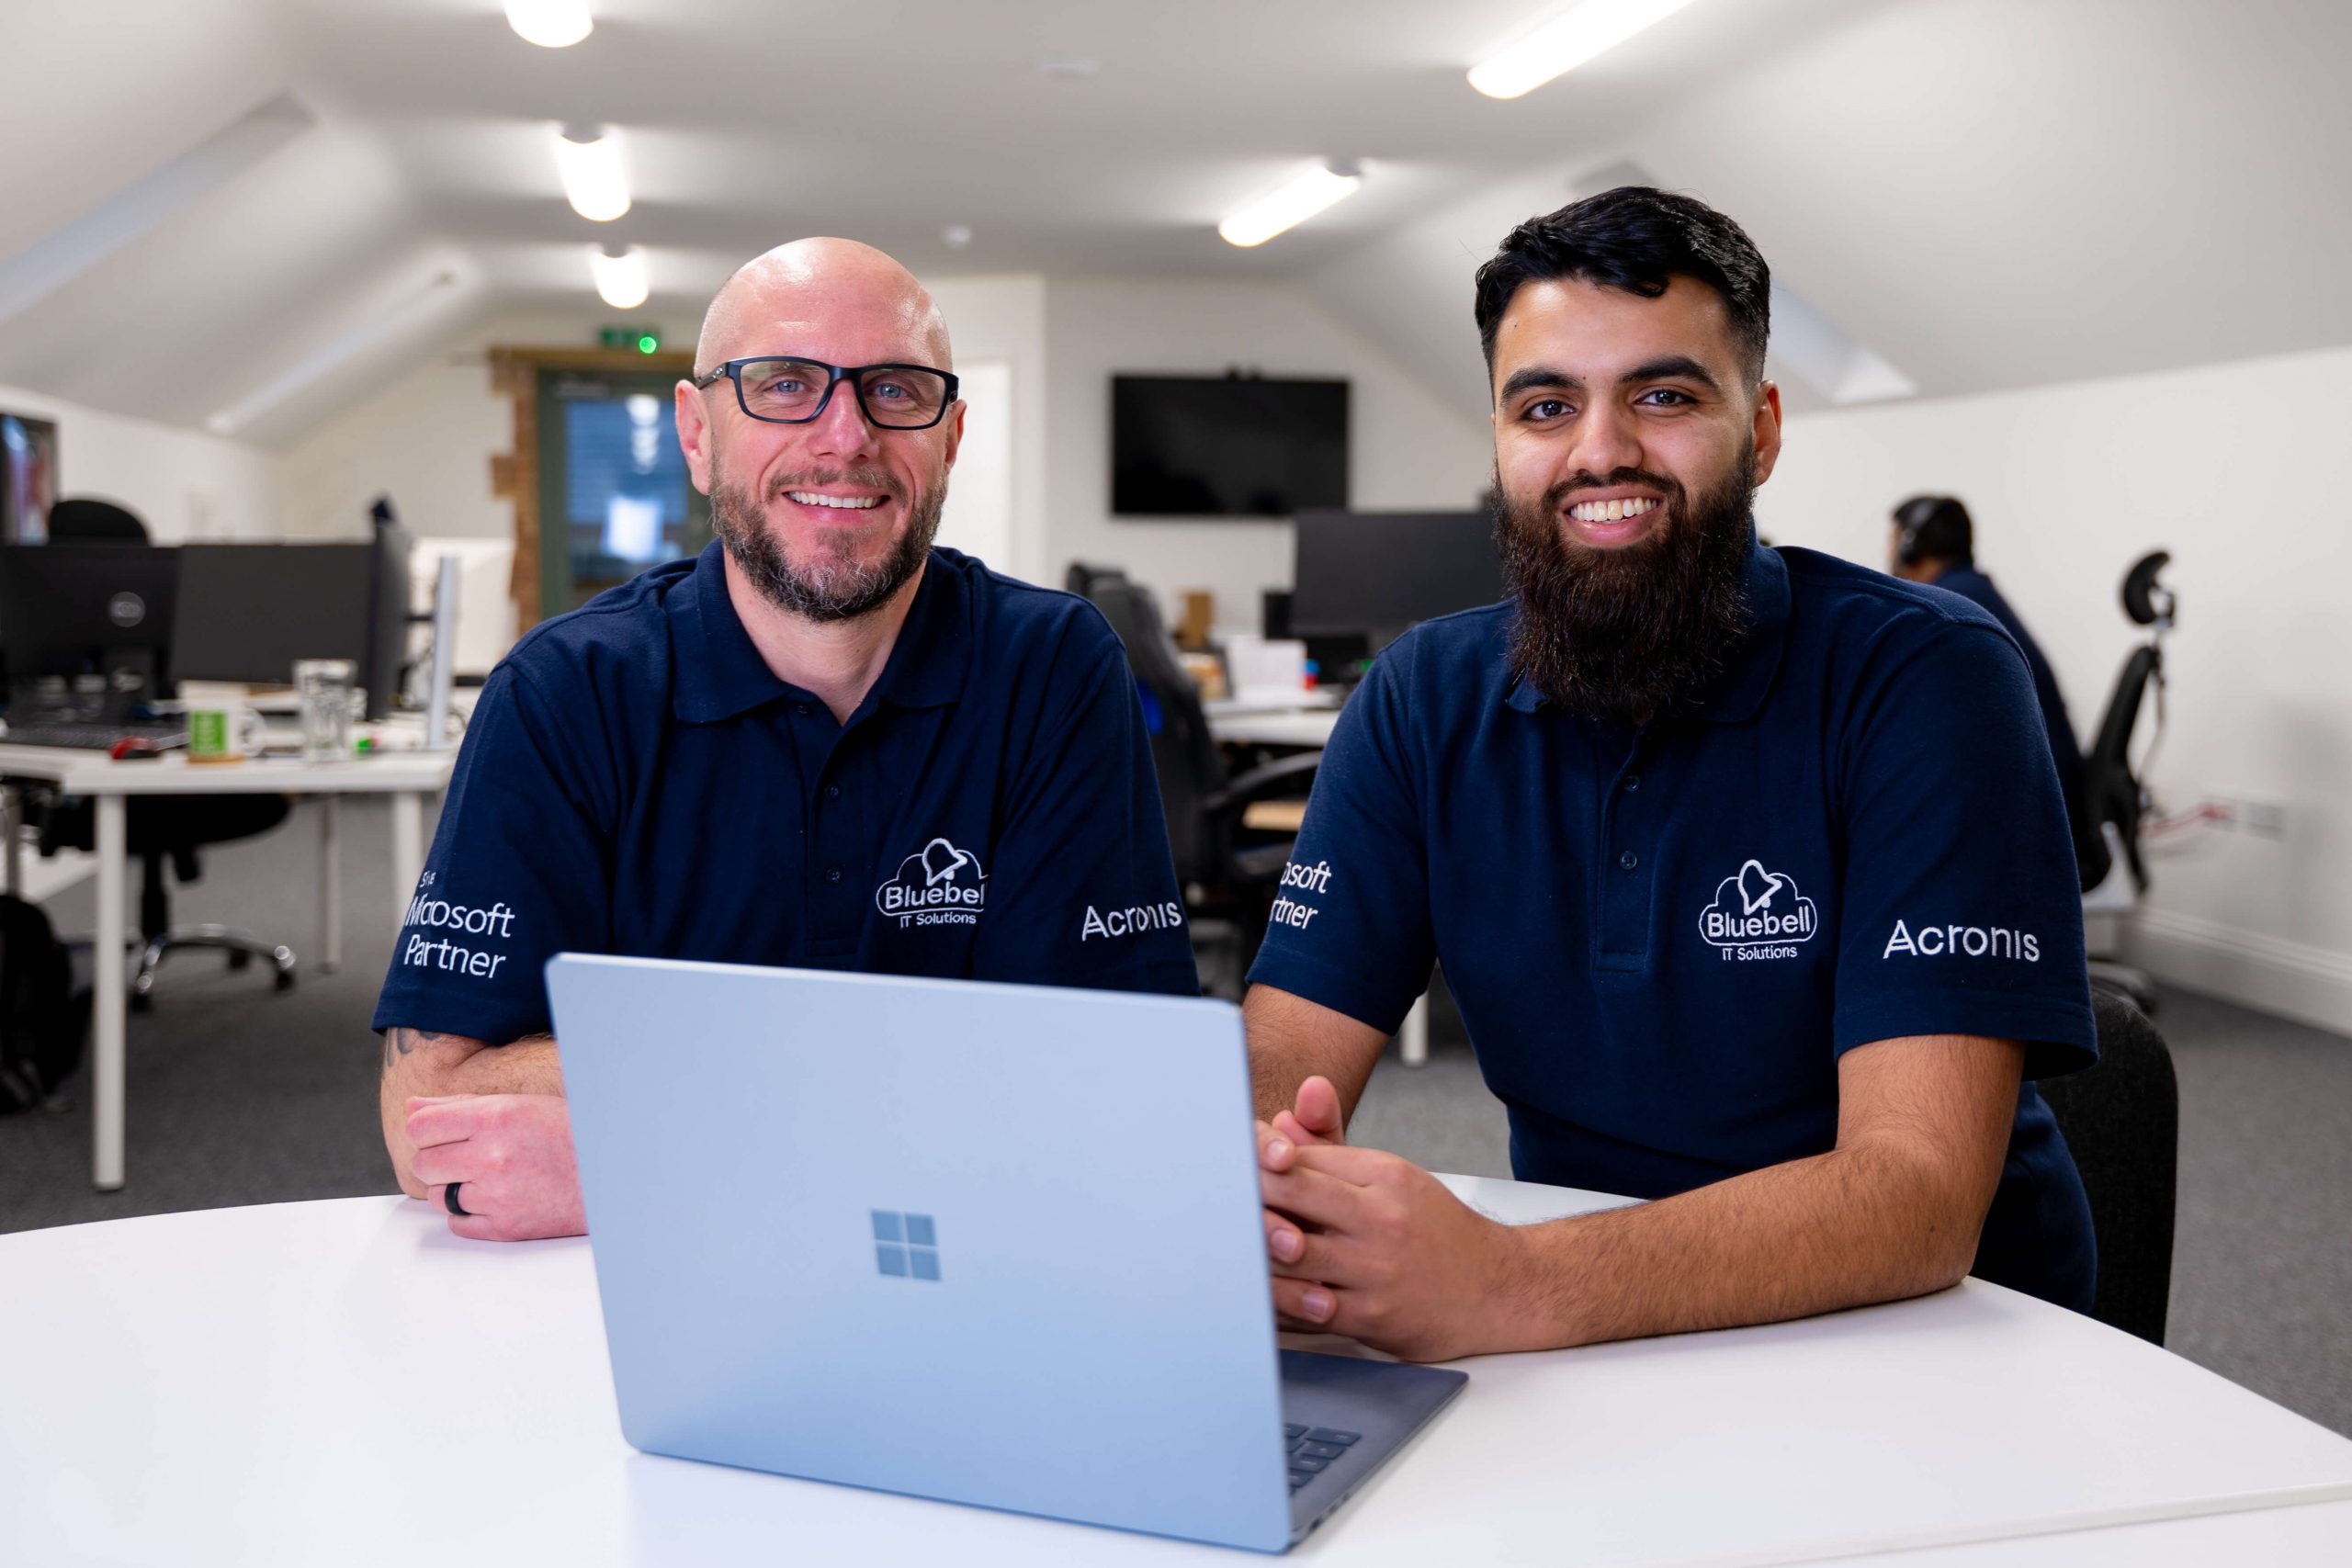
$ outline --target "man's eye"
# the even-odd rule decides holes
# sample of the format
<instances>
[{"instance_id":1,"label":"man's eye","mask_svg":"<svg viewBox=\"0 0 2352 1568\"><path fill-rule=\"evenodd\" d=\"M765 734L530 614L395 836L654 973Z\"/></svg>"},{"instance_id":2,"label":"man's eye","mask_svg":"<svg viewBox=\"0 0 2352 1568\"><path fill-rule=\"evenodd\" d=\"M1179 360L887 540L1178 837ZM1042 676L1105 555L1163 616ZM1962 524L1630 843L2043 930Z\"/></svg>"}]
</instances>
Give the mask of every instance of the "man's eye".
<instances>
[{"instance_id":1,"label":"man's eye","mask_svg":"<svg viewBox=\"0 0 2352 1568\"><path fill-rule=\"evenodd\" d=\"M894 400L904 400L910 395L904 384L893 381L880 381L870 385L867 389L867 396Z\"/></svg>"},{"instance_id":2,"label":"man's eye","mask_svg":"<svg viewBox=\"0 0 2352 1568\"><path fill-rule=\"evenodd\" d=\"M1570 410L1570 405L1563 400L1544 398L1528 405L1522 411L1522 418L1532 421L1546 421L1565 416Z\"/></svg>"},{"instance_id":3,"label":"man's eye","mask_svg":"<svg viewBox=\"0 0 2352 1568\"><path fill-rule=\"evenodd\" d=\"M1668 388L1658 388L1645 393L1639 400L1650 403L1654 406L1677 406L1693 404L1696 400L1679 389ZM1668 400L1661 402L1656 400Z\"/></svg>"}]
</instances>

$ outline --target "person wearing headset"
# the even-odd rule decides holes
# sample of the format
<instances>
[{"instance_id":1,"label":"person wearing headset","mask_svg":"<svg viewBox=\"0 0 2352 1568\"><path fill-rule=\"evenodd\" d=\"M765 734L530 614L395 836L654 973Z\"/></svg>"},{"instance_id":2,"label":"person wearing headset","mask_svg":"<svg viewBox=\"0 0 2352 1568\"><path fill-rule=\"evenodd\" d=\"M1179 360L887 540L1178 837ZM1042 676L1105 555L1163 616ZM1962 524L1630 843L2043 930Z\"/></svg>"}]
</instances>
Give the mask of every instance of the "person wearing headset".
<instances>
[{"instance_id":1,"label":"person wearing headset","mask_svg":"<svg viewBox=\"0 0 2352 1568\"><path fill-rule=\"evenodd\" d=\"M1963 504L1954 497L1922 494L1906 500L1893 512L1889 547L1892 575L1957 593L1992 615L2017 643L2026 658L2060 780L2080 866L2099 863L2095 852L2098 826L2089 820L2085 790L2085 762L2060 690L2049 661L2011 605L1973 559L1973 520Z\"/></svg>"}]
</instances>

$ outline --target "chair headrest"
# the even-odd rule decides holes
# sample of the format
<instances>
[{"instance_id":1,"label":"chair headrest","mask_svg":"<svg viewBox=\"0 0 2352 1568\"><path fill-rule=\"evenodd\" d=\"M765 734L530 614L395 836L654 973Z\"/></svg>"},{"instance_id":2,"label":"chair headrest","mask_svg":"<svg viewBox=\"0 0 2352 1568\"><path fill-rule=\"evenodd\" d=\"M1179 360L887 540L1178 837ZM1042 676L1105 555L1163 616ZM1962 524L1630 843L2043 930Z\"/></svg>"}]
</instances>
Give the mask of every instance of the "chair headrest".
<instances>
[{"instance_id":1,"label":"chair headrest","mask_svg":"<svg viewBox=\"0 0 2352 1568\"><path fill-rule=\"evenodd\" d=\"M71 498L56 502L50 510L48 520L49 536L54 542L146 544L149 540L148 529L135 513L114 502L94 498Z\"/></svg>"},{"instance_id":2,"label":"chair headrest","mask_svg":"<svg viewBox=\"0 0 2352 1568\"><path fill-rule=\"evenodd\" d=\"M2121 585L2121 604L2128 617L2136 625L2150 626L2161 620L2170 624L2176 617L2176 603L2173 592L2157 581L2157 577L2171 558L2167 550L2154 550L2143 557L2131 567Z\"/></svg>"}]
</instances>

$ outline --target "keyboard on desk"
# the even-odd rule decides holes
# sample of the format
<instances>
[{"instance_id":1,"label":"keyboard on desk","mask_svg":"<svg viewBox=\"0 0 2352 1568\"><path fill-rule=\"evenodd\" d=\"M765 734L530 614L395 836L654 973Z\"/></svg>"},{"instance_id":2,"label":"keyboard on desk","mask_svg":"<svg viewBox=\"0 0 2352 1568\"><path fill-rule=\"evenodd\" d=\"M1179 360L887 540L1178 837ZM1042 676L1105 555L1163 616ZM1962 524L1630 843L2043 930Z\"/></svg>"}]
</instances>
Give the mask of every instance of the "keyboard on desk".
<instances>
[{"instance_id":1,"label":"keyboard on desk","mask_svg":"<svg viewBox=\"0 0 2352 1568\"><path fill-rule=\"evenodd\" d=\"M0 743L107 750L123 739L140 739L164 748L184 746L187 738L185 725L161 721L97 722L31 719L8 723Z\"/></svg>"}]
</instances>

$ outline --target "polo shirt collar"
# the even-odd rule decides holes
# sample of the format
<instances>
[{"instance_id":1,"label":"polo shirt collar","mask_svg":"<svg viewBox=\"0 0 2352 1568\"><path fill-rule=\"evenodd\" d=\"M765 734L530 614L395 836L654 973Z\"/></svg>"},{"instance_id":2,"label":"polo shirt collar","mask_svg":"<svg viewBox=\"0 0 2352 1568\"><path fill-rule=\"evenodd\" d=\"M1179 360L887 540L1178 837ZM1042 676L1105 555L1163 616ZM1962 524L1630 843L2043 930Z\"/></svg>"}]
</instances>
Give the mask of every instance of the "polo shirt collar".
<instances>
[{"instance_id":1,"label":"polo shirt collar","mask_svg":"<svg viewBox=\"0 0 2352 1568\"><path fill-rule=\"evenodd\" d=\"M1767 695L1782 657L1791 616L1791 592L1787 570L1779 554L1758 542L1751 522L1742 582L1751 621L1736 645L1726 653L1724 667L1681 715L1705 722L1740 723L1754 716ZM1508 707L1532 714L1547 704L1540 689L1523 676L1514 676L1505 700Z\"/></svg>"},{"instance_id":2,"label":"polo shirt collar","mask_svg":"<svg viewBox=\"0 0 2352 1568\"><path fill-rule=\"evenodd\" d=\"M728 594L723 542L713 540L668 598L674 659L673 712L686 723L719 723L799 691L768 670ZM954 702L961 694L969 662L971 606L966 577L934 551L869 703L878 700L910 709Z\"/></svg>"}]
</instances>

